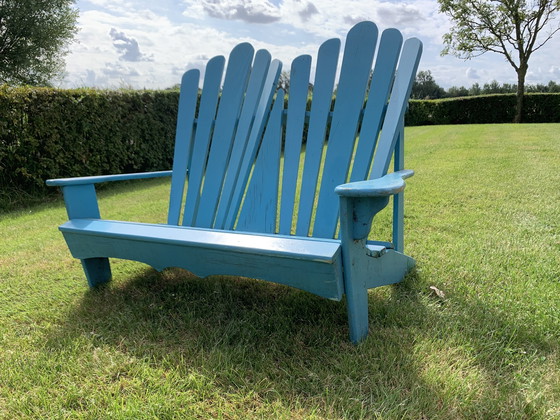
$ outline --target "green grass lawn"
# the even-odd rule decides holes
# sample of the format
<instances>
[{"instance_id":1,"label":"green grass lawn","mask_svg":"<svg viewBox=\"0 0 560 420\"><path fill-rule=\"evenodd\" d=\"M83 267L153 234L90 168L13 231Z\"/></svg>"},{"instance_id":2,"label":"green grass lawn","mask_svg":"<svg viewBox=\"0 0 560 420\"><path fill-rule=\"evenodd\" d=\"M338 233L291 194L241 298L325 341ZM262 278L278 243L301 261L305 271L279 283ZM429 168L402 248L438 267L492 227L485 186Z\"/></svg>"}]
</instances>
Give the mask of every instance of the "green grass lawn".
<instances>
[{"instance_id":1,"label":"green grass lawn","mask_svg":"<svg viewBox=\"0 0 560 420\"><path fill-rule=\"evenodd\" d=\"M370 291L370 336L357 347L348 342L345 304L325 300L294 289L247 279L215 277L202 280L180 270L168 270L160 274L142 264L117 260L113 262L114 281L107 287L89 292L79 262L71 258L57 227L66 217L61 200L0 215L0 418L160 419L165 418L362 419L547 419L560 417L560 124L414 127L407 129L406 168L416 169L416 176L408 181L406 211L406 252L417 259L417 269L401 284ZM100 194L102 215L110 219L164 222L169 184L160 179L103 189ZM374 237L388 239L388 212L384 210ZM443 290L445 298L438 297L429 286Z\"/></svg>"}]
</instances>

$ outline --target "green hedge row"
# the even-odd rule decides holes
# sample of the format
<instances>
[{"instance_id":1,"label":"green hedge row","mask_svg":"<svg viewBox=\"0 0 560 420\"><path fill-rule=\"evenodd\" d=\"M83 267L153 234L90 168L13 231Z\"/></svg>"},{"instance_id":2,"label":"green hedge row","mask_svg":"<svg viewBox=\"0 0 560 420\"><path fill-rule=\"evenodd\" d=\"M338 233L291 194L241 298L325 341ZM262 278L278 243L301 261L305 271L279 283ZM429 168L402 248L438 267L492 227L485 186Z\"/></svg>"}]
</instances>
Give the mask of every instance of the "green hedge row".
<instances>
[{"instance_id":1,"label":"green hedge row","mask_svg":"<svg viewBox=\"0 0 560 420\"><path fill-rule=\"evenodd\" d=\"M35 193L47 190L44 184L46 178L134 172L170 169L172 160L178 98L178 92L143 91L139 92L93 90L89 89L68 90L0 87L0 192L11 190Z\"/></svg>"},{"instance_id":2,"label":"green hedge row","mask_svg":"<svg viewBox=\"0 0 560 420\"><path fill-rule=\"evenodd\" d=\"M163 170L171 168L178 97L177 91L104 91L88 89L64 90L41 88L13 88L0 86L0 197L8 191L24 191L31 194L47 191L44 182L47 178ZM406 125L489 123L507 123L513 120L515 109L515 95L506 94L438 100L412 100L406 116ZM560 94L526 94L524 122L560 122Z\"/></svg>"},{"instance_id":3,"label":"green hedge row","mask_svg":"<svg viewBox=\"0 0 560 420\"><path fill-rule=\"evenodd\" d=\"M409 126L424 125L465 124L511 123L515 117L516 99L515 94L495 94L469 97L432 100L411 100L405 120L405 124ZM524 96L524 112L522 122L531 123L545 123L560 122L560 93L531 93Z\"/></svg>"}]
</instances>

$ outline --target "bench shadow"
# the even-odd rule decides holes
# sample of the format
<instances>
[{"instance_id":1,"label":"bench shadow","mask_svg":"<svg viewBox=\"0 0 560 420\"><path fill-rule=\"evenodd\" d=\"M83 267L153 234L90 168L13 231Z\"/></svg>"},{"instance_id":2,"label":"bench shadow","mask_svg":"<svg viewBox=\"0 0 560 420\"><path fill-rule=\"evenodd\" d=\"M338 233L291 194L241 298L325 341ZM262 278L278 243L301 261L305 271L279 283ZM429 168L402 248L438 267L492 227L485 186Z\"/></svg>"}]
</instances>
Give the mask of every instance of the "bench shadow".
<instances>
[{"instance_id":1,"label":"bench shadow","mask_svg":"<svg viewBox=\"0 0 560 420\"><path fill-rule=\"evenodd\" d=\"M365 342L355 347L348 340L345 302L332 302L292 288L254 280L219 276L200 279L181 269L170 269L160 273L148 268L130 280L86 292L79 306L72 310L62 324L48 339L47 346L57 349L60 342L87 336L94 346L109 346L141 360L148 360L187 375L191 372L213 373L216 385L229 392L233 389L242 394L259 393L257 383L267 382L269 391L260 395L262 400L282 400L286 407L294 401L313 412L329 394L331 415L342 416L347 412L378 413L381 407L403 413L445 413L451 397L436 383L426 378L424 361L415 356L418 342L436 334L444 316L425 305L439 305L436 297L432 303L421 276L414 270L403 283L392 287L388 296L370 295L370 335ZM496 323L508 323L481 302L476 302L451 331L471 344L475 351L482 352L501 338L487 333L495 331ZM503 339L516 348L546 347L544 338L525 328L515 326L516 333ZM475 359L479 369L493 372L501 355L497 353L494 357ZM505 367L491 376L497 380L516 373ZM460 327L475 323L479 333ZM348 395L349 391L356 397L337 400L337 395ZM432 395L431 403L426 406L425 394ZM493 394L489 393L478 398L492 400ZM522 395L523 389L510 389L512 393ZM485 314L477 319L468 318L475 313ZM492 401L485 401L488 407L497 405Z\"/></svg>"}]
</instances>

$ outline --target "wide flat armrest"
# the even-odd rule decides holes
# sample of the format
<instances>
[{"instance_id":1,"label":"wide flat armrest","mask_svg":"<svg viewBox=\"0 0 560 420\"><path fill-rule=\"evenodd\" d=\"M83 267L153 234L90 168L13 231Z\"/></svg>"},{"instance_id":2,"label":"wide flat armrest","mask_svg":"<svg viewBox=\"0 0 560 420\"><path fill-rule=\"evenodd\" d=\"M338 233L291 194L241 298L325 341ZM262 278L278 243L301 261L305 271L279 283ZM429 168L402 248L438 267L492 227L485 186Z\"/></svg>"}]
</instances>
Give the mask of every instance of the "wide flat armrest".
<instances>
[{"instance_id":1,"label":"wide flat armrest","mask_svg":"<svg viewBox=\"0 0 560 420\"><path fill-rule=\"evenodd\" d=\"M411 170L403 170L388 174L378 179L354 182L340 185L335 188L336 194L343 197L381 197L396 194L403 190L405 186L404 179L411 177L415 172Z\"/></svg>"},{"instance_id":2,"label":"wide flat armrest","mask_svg":"<svg viewBox=\"0 0 560 420\"><path fill-rule=\"evenodd\" d=\"M70 186L94 184L98 183L115 181L119 181L141 179L165 177L172 175L172 170L162 171L137 173L110 175L79 177L68 178L50 179L45 182L49 186Z\"/></svg>"},{"instance_id":3,"label":"wide flat armrest","mask_svg":"<svg viewBox=\"0 0 560 420\"><path fill-rule=\"evenodd\" d=\"M347 183L339 186L335 188L335 192L340 196L341 213L341 236L349 236L354 240L362 240L366 239L371 229L371 225L374 217L377 213L386 207L389 202L390 196L399 193L404 189L405 185L404 179L410 177L415 173L411 170L401 170L384 176L377 179ZM342 234L344 229L347 234Z\"/></svg>"}]
</instances>

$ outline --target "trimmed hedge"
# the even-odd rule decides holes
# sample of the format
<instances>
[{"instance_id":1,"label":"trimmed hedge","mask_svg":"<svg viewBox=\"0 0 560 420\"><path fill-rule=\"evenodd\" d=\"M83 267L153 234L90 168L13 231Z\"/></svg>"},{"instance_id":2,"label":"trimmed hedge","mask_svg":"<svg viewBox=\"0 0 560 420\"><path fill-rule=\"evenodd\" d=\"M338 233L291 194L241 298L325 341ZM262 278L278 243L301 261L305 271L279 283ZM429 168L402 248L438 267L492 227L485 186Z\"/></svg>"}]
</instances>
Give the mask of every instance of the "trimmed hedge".
<instances>
[{"instance_id":1,"label":"trimmed hedge","mask_svg":"<svg viewBox=\"0 0 560 420\"><path fill-rule=\"evenodd\" d=\"M50 178L149 171L170 169L172 161L178 99L178 92L134 91L104 91L88 89L66 90L27 87L13 88L0 87L0 192L13 191L25 191L29 193L46 192L45 179Z\"/></svg>"},{"instance_id":2,"label":"trimmed hedge","mask_svg":"<svg viewBox=\"0 0 560 420\"><path fill-rule=\"evenodd\" d=\"M405 124L409 126L422 125L465 124L511 123L515 117L516 99L515 94L495 94L469 97L429 100L411 100L405 119ZM547 123L560 122L560 93L530 93L525 95L524 106L523 123Z\"/></svg>"},{"instance_id":3,"label":"trimmed hedge","mask_svg":"<svg viewBox=\"0 0 560 420\"><path fill-rule=\"evenodd\" d=\"M27 87L15 88L0 86L0 198L22 190L30 194L45 193L47 189L43 181L49 178L165 170L171 167L172 161L178 99L178 91L105 91L89 89L65 90ZM406 125L458 124L477 123L507 123L513 120L515 109L515 94L506 94L436 100L412 100L406 116ZM524 122L560 122L560 94L535 94L526 94Z\"/></svg>"}]
</instances>

